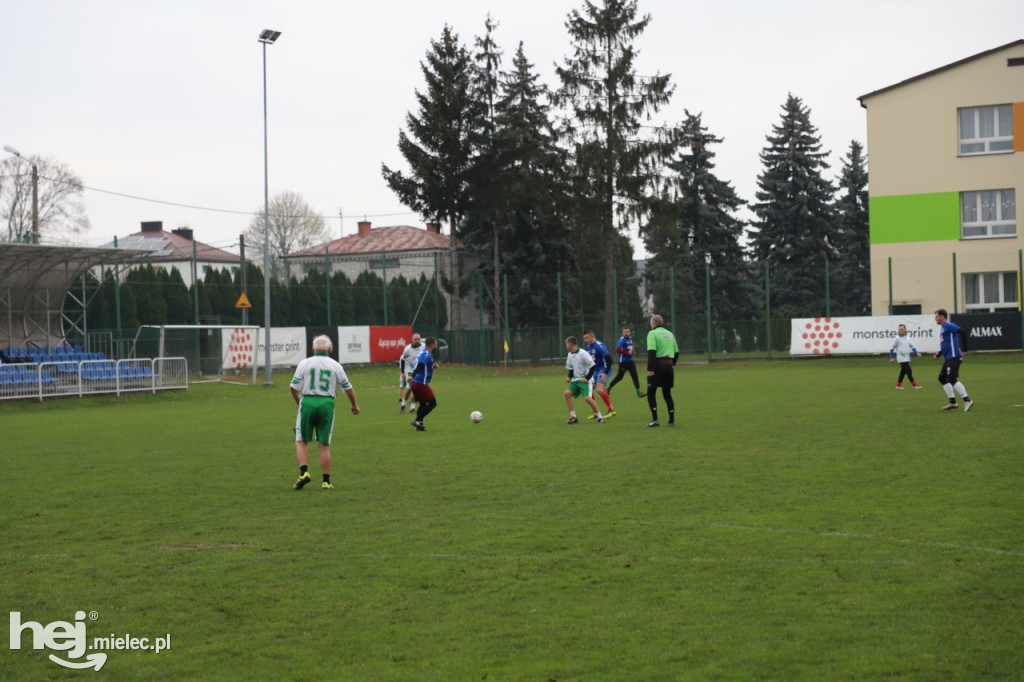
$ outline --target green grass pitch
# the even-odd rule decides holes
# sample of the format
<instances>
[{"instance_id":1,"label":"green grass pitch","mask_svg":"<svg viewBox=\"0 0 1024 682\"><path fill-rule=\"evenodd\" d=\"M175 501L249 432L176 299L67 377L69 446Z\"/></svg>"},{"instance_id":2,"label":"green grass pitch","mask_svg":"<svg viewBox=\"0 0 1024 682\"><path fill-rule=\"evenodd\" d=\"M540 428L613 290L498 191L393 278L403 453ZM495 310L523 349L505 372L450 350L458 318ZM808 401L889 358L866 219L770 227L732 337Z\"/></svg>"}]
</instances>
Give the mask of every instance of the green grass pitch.
<instances>
[{"instance_id":1,"label":"green grass pitch","mask_svg":"<svg viewBox=\"0 0 1024 682\"><path fill-rule=\"evenodd\" d=\"M312 458L313 485L294 493L293 405L282 373L272 387L207 384L156 396L0 404L0 606L42 626L87 612L88 637L172 637L165 652L111 650L100 673L61 669L24 633L19 651L0 641L0 680L96 679L497 680L1019 680L1024 661L1024 355L970 356L961 375L977 405L972 412L943 412L937 361L922 357L913 363L923 390L893 391L898 370L881 358L726 363L679 367L675 392L679 428L647 429L647 402L636 398L628 379L613 391L618 417L567 426L560 366L501 370L440 366L433 381L440 405L419 434L397 410L397 373L389 368L350 368L363 413L353 417L341 397L333 447L335 491L321 491L317 457ZM482 424L469 423L474 409L484 412Z\"/></svg>"}]
</instances>

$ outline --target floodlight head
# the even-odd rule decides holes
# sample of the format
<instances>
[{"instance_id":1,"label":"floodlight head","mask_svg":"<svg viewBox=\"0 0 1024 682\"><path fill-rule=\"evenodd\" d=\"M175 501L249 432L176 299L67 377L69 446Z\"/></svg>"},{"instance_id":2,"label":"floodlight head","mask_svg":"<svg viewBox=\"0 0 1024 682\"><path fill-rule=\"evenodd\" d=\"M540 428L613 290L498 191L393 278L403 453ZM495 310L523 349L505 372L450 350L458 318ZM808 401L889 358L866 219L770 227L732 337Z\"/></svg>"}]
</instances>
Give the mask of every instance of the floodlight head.
<instances>
[{"instance_id":1,"label":"floodlight head","mask_svg":"<svg viewBox=\"0 0 1024 682\"><path fill-rule=\"evenodd\" d=\"M269 29L265 29L267 30L262 31L259 37L259 41L266 44L273 44L278 38L281 34L281 31L276 31Z\"/></svg>"},{"instance_id":2,"label":"floodlight head","mask_svg":"<svg viewBox=\"0 0 1024 682\"><path fill-rule=\"evenodd\" d=\"M20 157L22 156L18 150L9 145L4 145L3 150L14 155Z\"/></svg>"}]
</instances>

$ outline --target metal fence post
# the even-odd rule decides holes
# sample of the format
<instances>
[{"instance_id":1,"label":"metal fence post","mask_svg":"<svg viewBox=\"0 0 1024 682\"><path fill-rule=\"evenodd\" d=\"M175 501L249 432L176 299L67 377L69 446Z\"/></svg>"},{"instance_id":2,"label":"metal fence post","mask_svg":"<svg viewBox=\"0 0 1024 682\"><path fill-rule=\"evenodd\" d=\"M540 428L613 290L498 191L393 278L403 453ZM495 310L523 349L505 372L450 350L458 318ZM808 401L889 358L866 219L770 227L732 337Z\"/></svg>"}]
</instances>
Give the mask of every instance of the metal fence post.
<instances>
[{"instance_id":1,"label":"metal fence post","mask_svg":"<svg viewBox=\"0 0 1024 682\"><path fill-rule=\"evenodd\" d=\"M507 274L503 274L503 296L504 318L504 332L507 336L509 333L509 312L508 303L509 299L508 292L508 281Z\"/></svg>"},{"instance_id":2,"label":"metal fence post","mask_svg":"<svg viewBox=\"0 0 1024 682\"><path fill-rule=\"evenodd\" d=\"M484 305L483 282L482 276L478 271L477 276L477 287L478 291L477 295L478 301L479 325L479 344L480 362L484 361L485 354L484 333L484 314L483 309Z\"/></svg>"},{"instance_id":3,"label":"metal fence post","mask_svg":"<svg viewBox=\"0 0 1024 682\"><path fill-rule=\"evenodd\" d=\"M555 348L559 350L564 338L563 333L563 323L562 319L563 315L562 292L562 275L560 271L557 274L556 284L557 288L557 313L558 339L558 344ZM560 351L556 350L556 358Z\"/></svg>"},{"instance_id":4,"label":"metal fence post","mask_svg":"<svg viewBox=\"0 0 1024 682\"><path fill-rule=\"evenodd\" d=\"M956 252L953 252L952 257L953 279L953 314L957 314L958 310L958 298L957 275L957 257Z\"/></svg>"},{"instance_id":5,"label":"metal fence post","mask_svg":"<svg viewBox=\"0 0 1024 682\"><path fill-rule=\"evenodd\" d=\"M382 251L381 255L382 261L383 287L383 304L384 308L383 313L383 322L385 326L388 325L388 288L386 274L387 269L386 252Z\"/></svg>"},{"instance_id":6,"label":"metal fence post","mask_svg":"<svg viewBox=\"0 0 1024 682\"><path fill-rule=\"evenodd\" d=\"M770 359L772 352L772 332L771 317L770 294L770 281L769 264L766 260L764 265L765 275L765 299L766 321L767 343L767 354Z\"/></svg>"},{"instance_id":7,"label":"metal fence post","mask_svg":"<svg viewBox=\"0 0 1024 682\"><path fill-rule=\"evenodd\" d=\"M196 325L200 324L200 320L198 267L197 258L197 244L193 239L192 268L193 289L194 319ZM195 343L196 361L197 369L202 373L201 350L200 333L197 329L195 333Z\"/></svg>"},{"instance_id":8,"label":"metal fence post","mask_svg":"<svg viewBox=\"0 0 1024 682\"><path fill-rule=\"evenodd\" d=\"M120 345L122 318L121 313L120 278L120 258L115 261L115 276L114 280L115 294L115 311L117 334L117 341L115 345L115 357L120 358ZM118 241L116 235L114 238L114 247L118 248Z\"/></svg>"},{"instance_id":9,"label":"metal fence post","mask_svg":"<svg viewBox=\"0 0 1024 682\"><path fill-rule=\"evenodd\" d=\"M893 289L892 266L892 259L891 255L888 259L888 313L891 317L893 313Z\"/></svg>"},{"instance_id":10,"label":"metal fence post","mask_svg":"<svg viewBox=\"0 0 1024 682\"><path fill-rule=\"evenodd\" d=\"M830 294L830 263L826 254L824 259L825 295L825 311L826 317L831 317Z\"/></svg>"},{"instance_id":11,"label":"metal fence post","mask_svg":"<svg viewBox=\"0 0 1024 682\"><path fill-rule=\"evenodd\" d=\"M678 330L676 326L675 313L675 298L674 275L674 266L671 266L669 271L670 289L670 312L671 326L668 328Z\"/></svg>"},{"instance_id":12,"label":"metal fence post","mask_svg":"<svg viewBox=\"0 0 1024 682\"><path fill-rule=\"evenodd\" d=\"M327 313L326 318L328 327L331 327L331 302L330 298L331 282L329 248L325 246L325 267L326 289L326 305Z\"/></svg>"},{"instance_id":13,"label":"metal fence post","mask_svg":"<svg viewBox=\"0 0 1024 682\"><path fill-rule=\"evenodd\" d=\"M618 305L617 280L617 274L615 269L611 269L612 282L613 310L613 325L620 324ZM612 335L612 330L604 330L604 334L606 337Z\"/></svg>"},{"instance_id":14,"label":"metal fence post","mask_svg":"<svg viewBox=\"0 0 1024 682\"><path fill-rule=\"evenodd\" d=\"M438 336L441 332L439 322L440 301L439 300L440 294L439 285L440 287L439 276L438 255L435 251L434 258L434 290L435 306L434 325Z\"/></svg>"},{"instance_id":15,"label":"metal fence post","mask_svg":"<svg viewBox=\"0 0 1024 682\"><path fill-rule=\"evenodd\" d=\"M712 356L712 330L711 307L711 289L710 266L709 259L705 257L705 296L706 318L706 347L707 359L710 364Z\"/></svg>"}]
</instances>

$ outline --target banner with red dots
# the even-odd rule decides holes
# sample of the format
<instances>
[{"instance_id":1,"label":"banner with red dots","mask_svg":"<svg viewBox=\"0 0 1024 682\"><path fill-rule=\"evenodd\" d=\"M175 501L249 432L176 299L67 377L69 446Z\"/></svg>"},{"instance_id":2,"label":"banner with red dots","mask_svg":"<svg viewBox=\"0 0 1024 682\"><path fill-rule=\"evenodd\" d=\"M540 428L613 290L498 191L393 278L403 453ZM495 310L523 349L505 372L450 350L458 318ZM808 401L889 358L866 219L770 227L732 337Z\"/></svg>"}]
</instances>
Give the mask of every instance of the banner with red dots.
<instances>
[{"instance_id":1,"label":"banner with red dots","mask_svg":"<svg viewBox=\"0 0 1024 682\"><path fill-rule=\"evenodd\" d=\"M790 355L876 354L888 353L896 336L899 325L904 324L907 329L907 337L920 352L937 352L939 343L938 328L932 315L900 315L892 316L832 318L828 317L791 319Z\"/></svg>"},{"instance_id":2,"label":"banner with red dots","mask_svg":"<svg viewBox=\"0 0 1024 682\"><path fill-rule=\"evenodd\" d=\"M232 330L225 330L227 334L223 365L224 369L238 369L251 368L256 361L256 357L258 346L257 329L237 328Z\"/></svg>"}]
</instances>

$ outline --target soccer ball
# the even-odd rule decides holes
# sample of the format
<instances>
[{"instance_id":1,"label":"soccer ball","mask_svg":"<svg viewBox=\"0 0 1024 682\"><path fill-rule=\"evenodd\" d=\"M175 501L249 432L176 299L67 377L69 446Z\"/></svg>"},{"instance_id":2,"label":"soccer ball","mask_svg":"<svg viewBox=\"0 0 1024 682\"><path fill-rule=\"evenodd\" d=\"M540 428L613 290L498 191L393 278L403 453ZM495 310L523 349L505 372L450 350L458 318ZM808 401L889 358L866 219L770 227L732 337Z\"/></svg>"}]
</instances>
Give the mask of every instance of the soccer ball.
<instances>
[{"instance_id":1,"label":"soccer ball","mask_svg":"<svg viewBox=\"0 0 1024 682\"><path fill-rule=\"evenodd\" d=\"M482 413L479 411L473 411L470 415L470 420L474 423L478 423L482 421L483 417Z\"/></svg>"}]
</instances>

